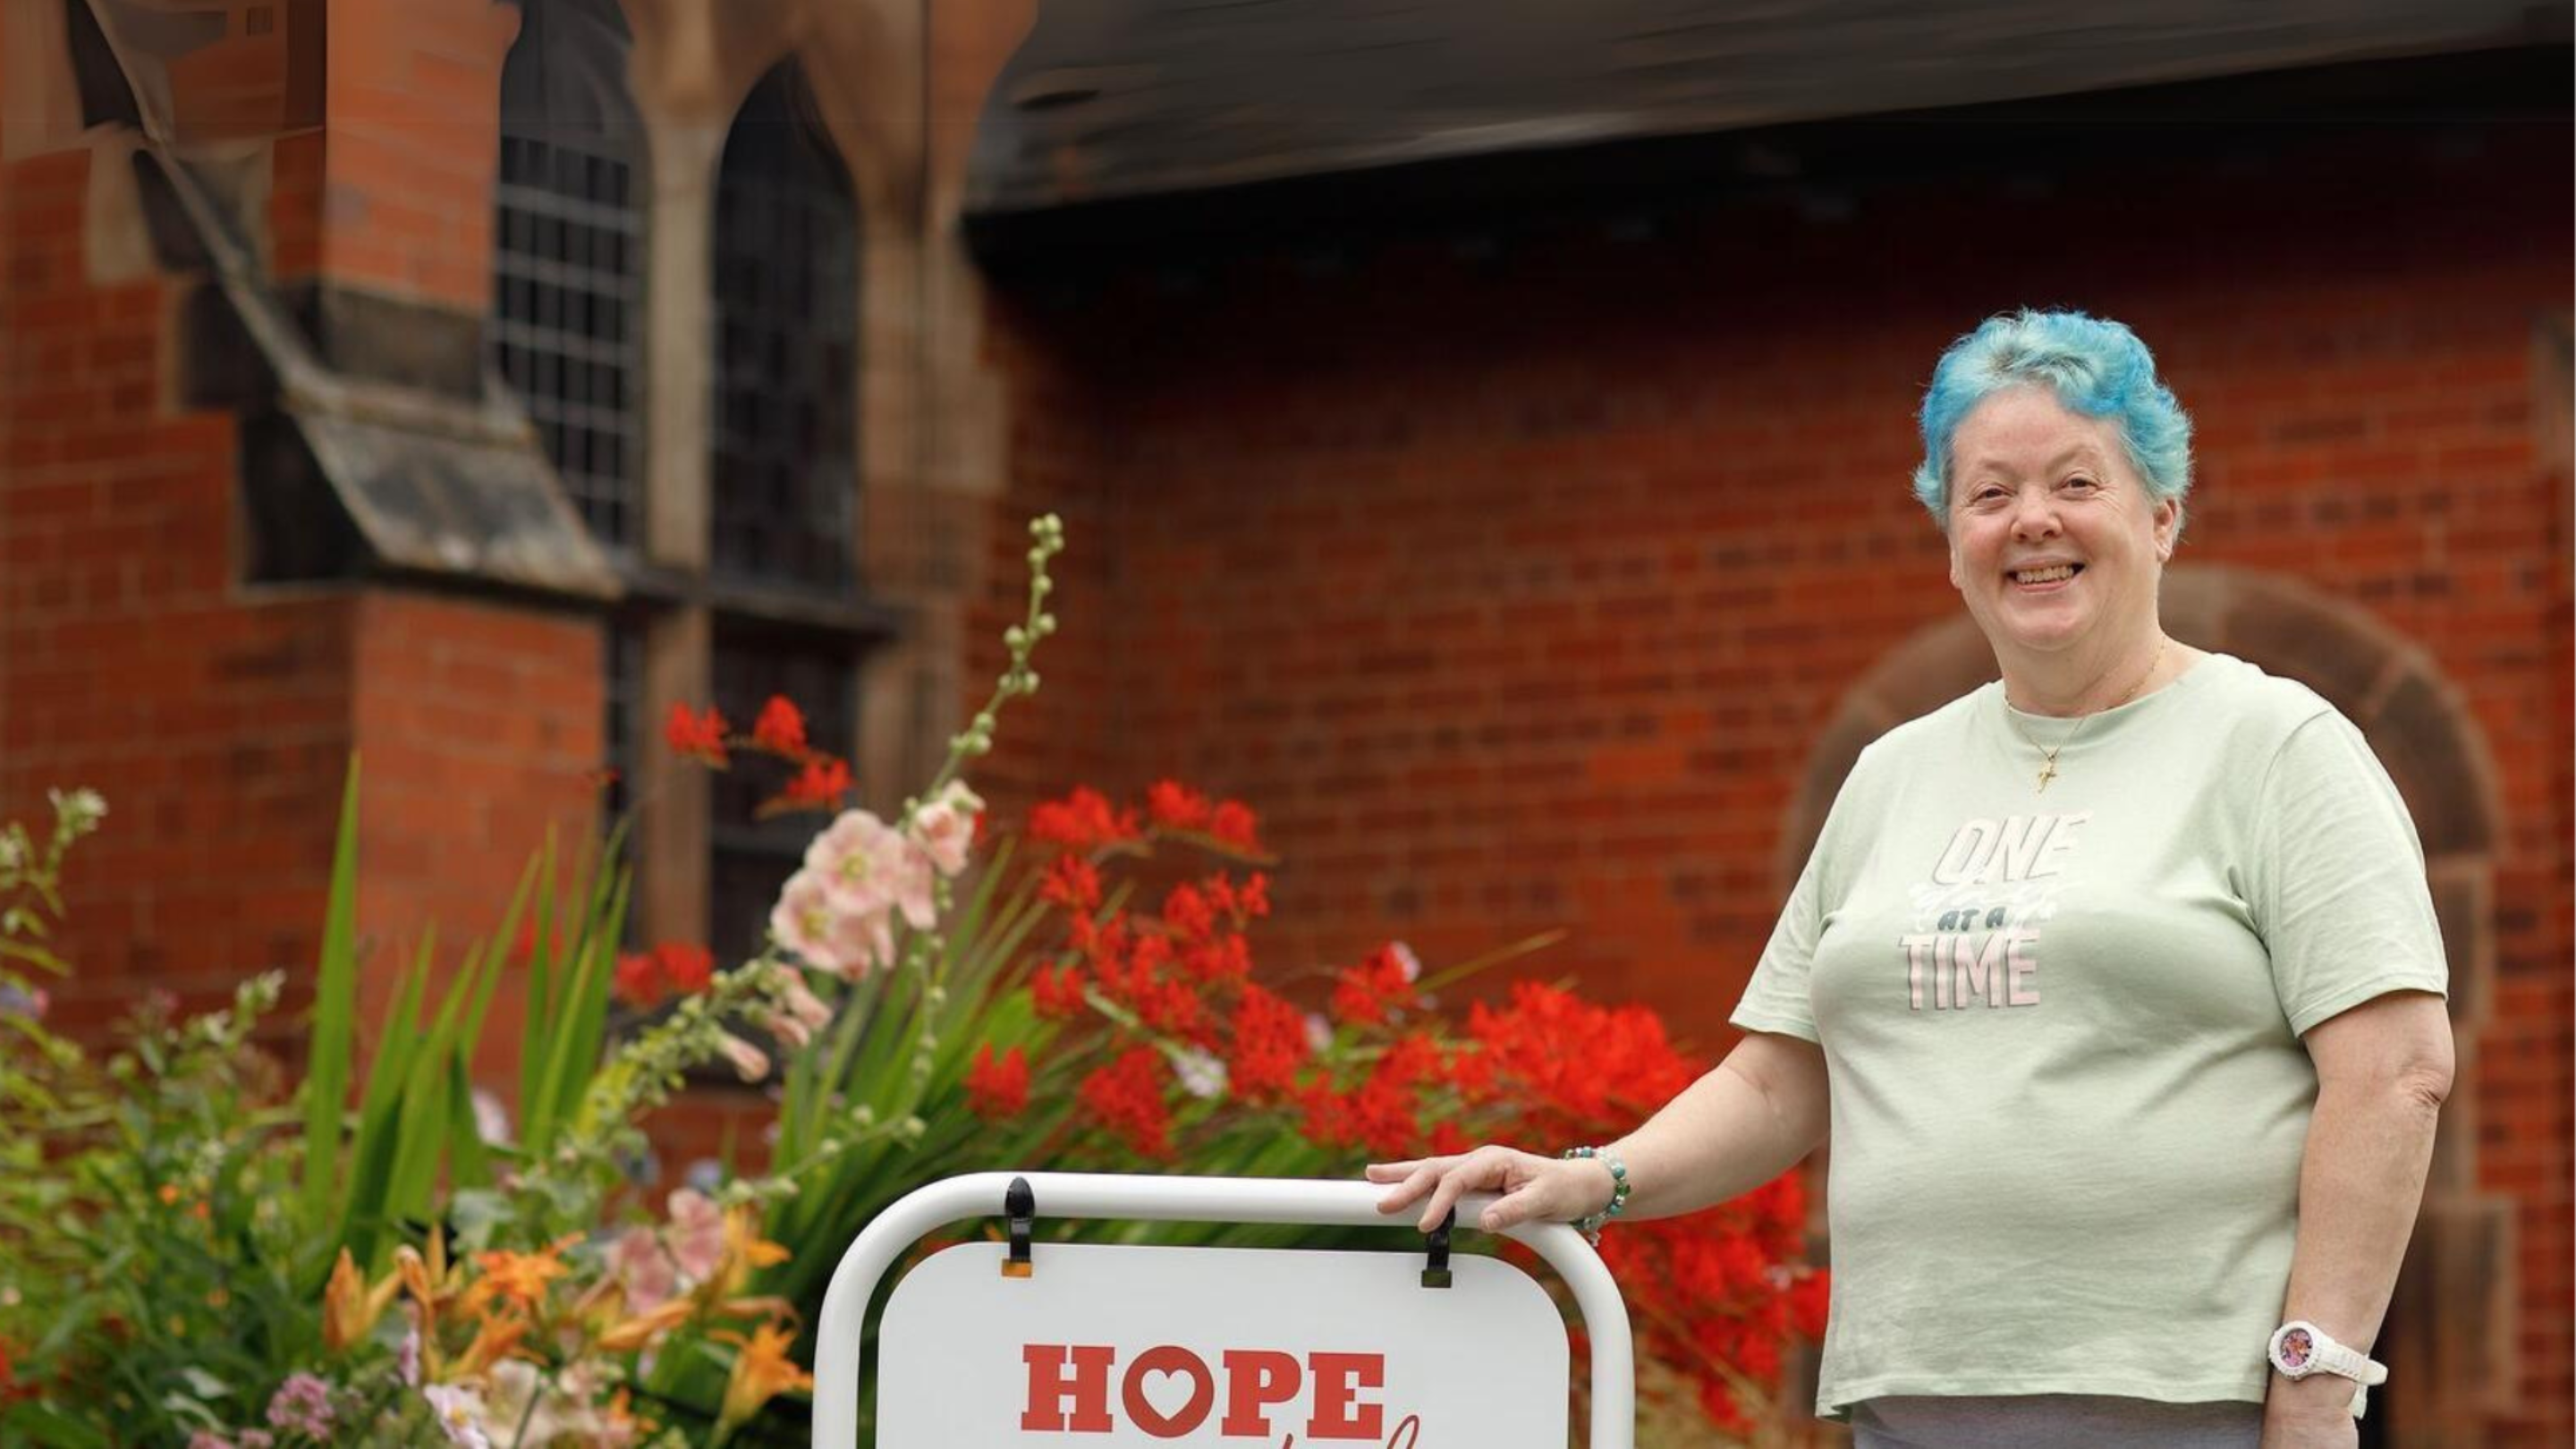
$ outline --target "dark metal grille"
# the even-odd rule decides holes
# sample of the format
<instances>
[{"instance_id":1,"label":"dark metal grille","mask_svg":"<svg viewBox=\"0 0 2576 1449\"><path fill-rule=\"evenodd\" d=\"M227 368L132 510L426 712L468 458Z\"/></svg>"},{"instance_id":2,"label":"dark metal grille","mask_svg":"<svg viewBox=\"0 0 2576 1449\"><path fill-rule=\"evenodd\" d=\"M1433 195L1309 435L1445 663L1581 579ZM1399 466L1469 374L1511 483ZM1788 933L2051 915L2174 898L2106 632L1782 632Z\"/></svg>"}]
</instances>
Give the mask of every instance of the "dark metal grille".
<instances>
[{"instance_id":1,"label":"dark metal grille","mask_svg":"<svg viewBox=\"0 0 2576 1449\"><path fill-rule=\"evenodd\" d=\"M851 587L857 492L856 393L858 307L857 207L846 171L815 115L810 92L792 62L771 71L747 98L728 139L719 175L714 264L717 357L711 507L713 568L722 575L763 586L839 594Z\"/></svg>"},{"instance_id":2,"label":"dark metal grille","mask_svg":"<svg viewBox=\"0 0 2576 1449\"><path fill-rule=\"evenodd\" d=\"M801 863L803 851L823 821L809 812L762 820L754 819L759 804L779 791L789 773L783 763L764 758L737 760L733 768L714 777L710 914L711 944L723 959L737 960L759 947L780 888ZM737 730L748 732L768 698L783 694L805 711L809 742L818 749L846 759L855 739L858 712L852 647L760 633L719 632L712 663L716 705Z\"/></svg>"},{"instance_id":3,"label":"dark metal grille","mask_svg":"<svg viewBox=\"0 0 2576 1449\"><path fill-rule=\"evenodd\" d=\"M643 688L644 637L640 624L617 618L603 627L604 767L608 777L602 792L603 813L609 825L624 817L633 799L633 772L641 762L641 731L645 724Z\"/></svg>"},{"instance_id":4,"label":"dark metal grille","mask_svg":"<svg viewBox=\"0 0 2576 1449\"><path fill-rule=\"evenodd\" d=\"M495 223L492 341L495 365L523 400L576 507L599 539L617 550L630 550L640 536L644 462L642 409L644 240L642 131L622 82L629 38L614 0L532 0L505 66Z\"/></svg>"}]
</instances>

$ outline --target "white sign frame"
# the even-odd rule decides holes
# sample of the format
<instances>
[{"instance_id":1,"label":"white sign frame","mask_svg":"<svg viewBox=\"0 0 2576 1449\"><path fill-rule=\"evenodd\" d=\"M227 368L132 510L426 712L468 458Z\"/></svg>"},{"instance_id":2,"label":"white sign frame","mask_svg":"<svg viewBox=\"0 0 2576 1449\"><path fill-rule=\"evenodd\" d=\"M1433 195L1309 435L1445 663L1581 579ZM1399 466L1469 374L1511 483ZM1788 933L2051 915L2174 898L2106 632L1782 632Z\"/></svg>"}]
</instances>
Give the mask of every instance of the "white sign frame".
<instances>
[{"instance_id":1,"label":"white sign frame","mask_svg":"<svg viewBox=\"0 0 2576 1449\"><path fill-rule=\"evenodd\" d=\"M1037 1217L1392 1227L1405 1221L1376 1211L1384 1187L1356 1180L1274 1179L994 1171L957 1176L924 1186L892 1204L859 1233L834 1270L818 1320L812 1444L853 1449L858 1437L862 1338L869 1301L893 1263L920 1238L951 1223L1002 1216L1005 1192L1016 1177L1029 1182ZM1503 1234L1538 1251L1570 1287L1591 1343L1591 1449L1634 1449L1634 1346L1625 1305L1607 1268L1581 1234L1566 1224L1519 1224ZM1478 1194L1458 1202L1459 1228L1474 1223L1492 1196Z\"/></svg>"}]
</instances>

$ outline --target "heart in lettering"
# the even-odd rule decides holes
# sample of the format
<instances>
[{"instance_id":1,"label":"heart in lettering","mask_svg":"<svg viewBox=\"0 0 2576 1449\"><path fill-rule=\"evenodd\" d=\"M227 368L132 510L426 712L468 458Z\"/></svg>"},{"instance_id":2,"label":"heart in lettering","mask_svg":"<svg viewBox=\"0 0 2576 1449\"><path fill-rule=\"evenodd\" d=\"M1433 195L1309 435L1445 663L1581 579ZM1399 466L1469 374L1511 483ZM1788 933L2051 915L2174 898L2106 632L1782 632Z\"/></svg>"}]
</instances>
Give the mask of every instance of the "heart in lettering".
<instances>
[{"instance_id":1,"label":"heart in lettering","mask_svg":"<svg viewBox=\"0 0 2576 1449\"><path fill-rule=\"evenodd\" d=\"M1186 1368L1149 1368L1140 1365L1130 1380L1143 1401L1152 1408L1156 1418L1168 1423L1176 1420L1190 1408L1199 1388L1199 1380Z\"/></svg>"}]
</instances>

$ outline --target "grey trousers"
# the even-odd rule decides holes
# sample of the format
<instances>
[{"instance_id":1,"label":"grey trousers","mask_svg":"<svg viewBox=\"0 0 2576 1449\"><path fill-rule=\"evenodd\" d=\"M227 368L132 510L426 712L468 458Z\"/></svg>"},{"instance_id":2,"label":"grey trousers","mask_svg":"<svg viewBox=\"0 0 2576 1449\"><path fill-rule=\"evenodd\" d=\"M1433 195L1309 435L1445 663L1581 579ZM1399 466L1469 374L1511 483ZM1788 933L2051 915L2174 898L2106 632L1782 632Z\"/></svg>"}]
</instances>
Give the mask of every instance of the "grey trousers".
<instances>
[{"instance_id":1,"label":"grey trousers","mask_svg":"<svg viewBox=\"0 0 2576 1449\"><path fill-rule=\"evenodd\" d=\"M2263 1406L2252 1402L2224 1401L2175 1404L2115 1396L2046 1394L2036 1395L1957 1397L1889 1396L1856 1403L1851 1416L1856 1449L2101 1449L2260 1449Z\"/></svg>"}]
</instances>

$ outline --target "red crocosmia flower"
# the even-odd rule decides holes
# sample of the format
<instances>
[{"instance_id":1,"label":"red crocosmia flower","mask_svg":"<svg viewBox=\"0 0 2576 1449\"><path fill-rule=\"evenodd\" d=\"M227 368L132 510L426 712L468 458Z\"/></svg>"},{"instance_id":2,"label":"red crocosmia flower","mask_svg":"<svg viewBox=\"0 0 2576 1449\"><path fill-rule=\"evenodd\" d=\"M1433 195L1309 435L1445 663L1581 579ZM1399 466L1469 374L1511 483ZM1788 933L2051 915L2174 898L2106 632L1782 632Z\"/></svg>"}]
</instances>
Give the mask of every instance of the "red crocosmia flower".
<instances>
[{"instance_id":1,"label":"red crocosmia flower","mask_svg":"<svg viewBox=\"0 0 2576 1449\"><path fill-rule=\"evenodd\" d=\"M1173 935L1186 943L1203 941L1215 928L1215 912L1206 895L1194 885L1184 882L1173 887L1164 900L1162 911L1163 922Z\"/></svg>"},{"instance_id":2,"label":"red crocosmia flower","mask_svg":"<svg viewBox=\"0 0 2576 1449\"><path fill-rule=\"evenodd\" d=\"M1453 1121L1444 1120L1435 1124L1429 1142L1429 1151L1434 1155L1462 1155L1475 1149L1475 1140Z\"/></svg>"},{"instance_id":3,"label":"red crocosmia flower","mask_svg":"<svg viewBox=\"0 0 2576 1449\"><path fill-rule=\"evenodd\" d=\"M1168 1135L1170 1116L1164 1093L1168 1069L1160 1051L1150 1046L1131 1047L1109 1065L1094 1070L1077 1088L1077 1101L1093 1119L1116 1133L1137 1156L1160 1159L1170 1154Z\"/></svg>"},{"instance_id":4,"label":"red crocosmia flower","mask_svg":"<svg viewBox=\"0 0 2576 1449\"><path fill-rule=\"evenodd\" d=\"M1416 998L1405 958L1391 943L1380 947L1359 965L1340 972L1330 999L1333 1014L1346 1024L1371 1025L1384 1023L1393 1011L1411 1006Z\"/></svg>"},{"instance_id":5,"label":"red crocosmia flower","mask_svg":"<svg viewBox=\"0 0 2576 1449\"><path fill-rule=\"evenodd\" d=\"M1309 1049L1303 1017L1289 1002L1257 984L1246 984L1231 1019L1232 1051L1228 1064L1230 1089L1241 1098L1255 1103L1282 1100L1294 1090L1296 1074L1308 1059Z\"/></svg>"},{"instance_id":6,"label":"red crocosmia flower","mask_svg":"<svg viewBox=\"0 0 2576 1449\"><path fill-rule=\"evenodd\" d=\"M1207 827L1212 811L1210 800L1203 794L1171 780L1158 780L1147 790L1146 813L1156 825L1180 830L1201 831Z\"/></svg>"},{"instance_id":7,"label":"red crocosmia flower","mask_svg":"<svg viewBox=\"0 0 2576 1449\"><path fill-rule=\"evenodd\" d=\"M795 704L783 695L773 695L766 701L754 726L753 743L760 748L792 760L802 760L808 752L806 720Z\"/></svg>"},{"instance_id":8,"label":"red crocosmia flower","mask_svg":"<svg viewBox=\"0 0 2576 1449\"><path fill-rule=\"evenodd\" d=\"M664 981L674 993L692 995L704 990L710 985L714 969L714 956L706 947L680 942L666 942L656 948L654 956Z\"/></svg>"},{"instance_id":9,"label":"red crocosmia flower","mask_svg":"<svg viewBox=\"0 0 2576 1449\"><path fill-rule=\"evenodd\" d=\"M1471 1042L1459 1044L1445 1059L1445 1074L1449 1082L1467 1102L1476 1103L1491 1100L1496 1088L1496 1061L1490 1053Z\"/></svg>"},{"instance_id":10,"label":"red crocosmia flower","mask_svg":"<svg viewBox=\"0 0 2576 1449\"><path fill-rule=\"evenodd\" d=\"M1181 958L1182 969L1192 980L1205 984L1244 981L1251 973L1253 964L1248 943L1242 936L1229 934L1184 949Z\"/></svg>"},{"instance_id":11,"label":"red crocosmia flower","mask_svg":"<svg viewBox=\"0 0 2576 1449\"><path fill-rule=\"evenodd\" d=\"M619 956L613 973L612 992L621 1001L638 1010L648 1010L658 1004L663 994L662 973L654 955L650 953L629 953Z\"/></svg>"},{"instance_id":12,"label":"red crocosmia flower","mask_svg":"<svg viewBox=\"0 0 2576 1449\"><path fill-rule=\"evenodd\" d=\"M1086 916L1098 908L1102 888L1098 871L1087 858L1074 854L1066 854L1058 857L1050 866L1040 884L1039 893L1041 899Z\"/></svg>"},{"instance_id":13,"label":"red crocosmia flower","mask_svg":"<svg viewBox=\"0 0 2576 1449\"><path fill-rule=\"evenodd\" d=\"M1421 1140L1415 1092L1380 1071L1374 1073L1349 1099L1353 1130L1372 1153L1389 1158L1409 1156Z\"/></svg>"},{"instance_id":14,"label":"red crocosmia flower","mask_svg":"<svg viewBox=\"0 0 2576 1449\"><path fill-rule=\"evenodd\" d=\"M1722 1379L1712 1375L1700 1378L1697 1385L1700 1407L1713 1425L1723 1429L1739 1429L1747 1425L1730 1386Z\"/></svg>"},{"instance_id":15,"label":"red crocosmia flower","mask_svg":"<svg viewBox=\"0 0 2576 1449\"><path fill-rule=\"evenodd\" d=\"M725 768L729 762L727 741L728 725L723 715L711 705L701 713L694 713L683 703L674 702L666 722L665 739L674 752L684 757L698 759L714 767Z\"/></svg>"},{"instance_id":16,"label":"red crocosmia flower","mask_svg":"<svg viewBox=\"0 0 2576 1449\"><path fill-rule=\"evenodd\" d=\"M1031 987L1034 1008L1040 1016L1057 1019L1069 1018L1081 1012L1086 1006L1084 975L1080 967L1069 965L1061 967L1040 967L1032 974Z\"/></svg>"},{"instance_id":17,"label":"red crocosmia flower","mask_svg":"<svg viewBox=\"0 0 2576 1449\"><path fill-rule=\"evenodd\" d=\"M1132 840L1139 834L1134 810L1115 810L1103 795L1088 787L1079 787L1063 800L1038 804L1030 813L1027 834L1033 840L1080 851Z\"/></svg>"},{"instance_id":18,"label":"red crocosmia flower","mask_svg":"<svg viewBox=\"0 0 2576 1449\"><path fill-rule=\"evenodd\" d=\"M1330 1148L1348 1146L1357 1140L1357 1125L1350 1100L1335 1092L1328 1081L1318 1081L1305 1088L1297 1100L1304 1116L1303 1133L1314 1144Z\"/></svg>"},{"instance_id":19,"label":"red crocosmia flower","mask_svg":"<svg viewBox=\"0 0 2576 1449\"><path fill-rule=\"evenodd\" d=\"M1801 1335L1810 1338L1821 1338L1825 1329L1830 1293L1829 1272L1816 1268L1795 1279L1788 1288L1788 1307L1793 1327Z\"/></svg>"},{"instance_id":20,"label":"red crocosmia flower","mask_svg":"<svg viewBox=\"0 0 2576 1449\"><path fill-rule=\"evenodd\" d=\"M773 803L777 810L837 809L852 787L851 773L846 762L829 756L810 758L800 772L787 784Z\"/></svg>"},{"instance_id":21,"label":"red crocosmia flower","mask_svg":"<svg viewBox=\"0 0 2576 1449\"><path fill-rule=\"evenodd\" d=\"M1015 1116L1026 1108L1030 1090L1030 1071L1023 1049L1015 1045L997 1060L990 1044L984 1044L964 1079L971 1111L991 1121Z\"/></svg>"},{"instance_id":22,"label":"red crocosmia flower","mask_svg":"<svg viewBox=\"0 0 2576 1449\"><path fill-rule=\"evenodd\" d=\"M1409 1086L1432 1079L1441 1065L1440 1053L1436 1044L1428 1037L1418 1033L1405 1035L1386 1050L1375 1069L1378 1075L1398 1085Z\"/></svg>"},{"instance_id":23,"label":"red crocosmia flower","mask_svg":"<svg viewBox=\"0 0 2576 1449\"><path fill-rule=\"evenodd\" d=\"M1205 832L1219 843L1243 854L1256 855L1264 853L1257 836L1257 819L1253 811L1240 801L1226 800L1215 807L1210 816Z\"/></svg>"}]
</instances>

